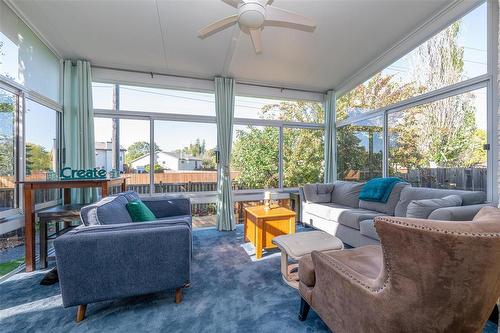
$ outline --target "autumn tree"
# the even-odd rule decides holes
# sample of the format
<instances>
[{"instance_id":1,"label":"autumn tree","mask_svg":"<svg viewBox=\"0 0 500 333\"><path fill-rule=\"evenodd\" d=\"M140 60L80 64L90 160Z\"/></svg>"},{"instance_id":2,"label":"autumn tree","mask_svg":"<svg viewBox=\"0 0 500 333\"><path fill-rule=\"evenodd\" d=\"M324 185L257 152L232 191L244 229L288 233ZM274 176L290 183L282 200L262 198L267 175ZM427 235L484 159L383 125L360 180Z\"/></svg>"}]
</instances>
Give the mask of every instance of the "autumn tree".
<instances>
[{"instance_id":1,"label":"autumn tree","mask_svg":"<svg viewBox=\"0 0 500 333\"><path fill-rule=\"evenodd\" d=\"M244 128L236 130L233 147L231 166L233 171L238 171L240 175L235 179L240 188L274 188L279 186L279 174L278 170L279 158L279 129L275 127L264 127L248 126ZM322 181L323 177L323 131L314 129L284 128L283 135L283 178L284 186L289 187L315 182ZM265 119L314 123L324 123L324 111L320 103L301 101L281 101L274 104L265 105L260 111L260 118Z\"/></svg>"},{"instance_id":2,"label":"autumn tree","mask_svg":"<svg viewBox=\"0 0 500 333\"><path fill-rule=\"evenodd\" d=\"M125 158L125 162L128 164L138 158L146 155L150 153L150 143L146 141L138 141L129 146L126 153ZM156 143L155 144L155 152L161 151L160 150L160 149Z\"/></svg>"}]
</instances>

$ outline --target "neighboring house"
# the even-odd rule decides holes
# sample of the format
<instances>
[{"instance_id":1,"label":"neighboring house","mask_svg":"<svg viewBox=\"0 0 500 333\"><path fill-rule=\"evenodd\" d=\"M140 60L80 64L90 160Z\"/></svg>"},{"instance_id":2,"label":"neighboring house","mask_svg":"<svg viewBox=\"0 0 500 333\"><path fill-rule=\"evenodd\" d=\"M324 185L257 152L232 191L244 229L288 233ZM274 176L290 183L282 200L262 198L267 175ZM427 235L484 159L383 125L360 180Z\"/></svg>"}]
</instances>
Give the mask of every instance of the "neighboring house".
<instances>
[{"instance_id":1,"label":"neighboring house","mask_svg":"<svg viewBox=\"0 0 500 333\"><path fill-rule=\"evenodd\" d=\"M157 151L155 158L155 164L159 165L164 169L177 171L186 170L198 170L202 168L202 160L199 158L193 157L184 153L171 152ZM146 154L132 161L130 164L131 167L139 172L144 172L146 166L150 164L150 155Z\"/></svg>"},{"instance_id":2,"label":"neighboring house","mask_svg":"<svg viewBox=\"0 0 500 333\"><path fill-rule=\"evenodd\" d=\"M109 172L113 169L112 158L112 142L95 142L96 166L98 168L103 169ZM126 149L120 147L119 162L120 172L124 172L124 167L123 167Z\"/></svg>"}]
</instances>

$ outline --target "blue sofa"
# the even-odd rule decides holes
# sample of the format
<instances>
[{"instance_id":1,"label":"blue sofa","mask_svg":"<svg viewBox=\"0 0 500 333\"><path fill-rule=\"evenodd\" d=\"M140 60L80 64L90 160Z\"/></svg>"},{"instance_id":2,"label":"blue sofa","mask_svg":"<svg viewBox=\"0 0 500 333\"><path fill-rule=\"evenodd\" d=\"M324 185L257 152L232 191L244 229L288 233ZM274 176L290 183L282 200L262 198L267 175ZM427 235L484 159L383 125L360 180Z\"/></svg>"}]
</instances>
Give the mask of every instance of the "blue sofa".
<instances>
[{"instance_id":1,"label":"blue sofa","mask_svg":"<svg viewBox=\"0 0 500 333\"><path fill-rule=\"evenodd\" d=\"M175 289L175 302L180 303L182 296L182 288L189 286L192 254L191 206L189 198L179 197L154 197L141 199L159 220L148 222L132 222L125 205L129 202L138 199L136 192L125 192L104 198L98 202L82 208L81 213L82 225L56 239L54 243L62 298L64 307L77 306L77 321L83 321L87 304L102 301Z\"/></svg>"}]
</instances>

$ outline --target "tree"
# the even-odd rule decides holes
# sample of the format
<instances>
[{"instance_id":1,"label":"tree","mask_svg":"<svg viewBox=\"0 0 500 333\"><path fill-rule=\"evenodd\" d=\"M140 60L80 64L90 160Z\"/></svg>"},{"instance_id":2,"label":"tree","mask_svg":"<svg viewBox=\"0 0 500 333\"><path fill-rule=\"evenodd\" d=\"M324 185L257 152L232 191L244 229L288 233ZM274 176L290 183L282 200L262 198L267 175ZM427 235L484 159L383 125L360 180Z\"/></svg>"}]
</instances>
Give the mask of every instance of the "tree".
<instances>
[{"instance_id":1,"label":"tree","mask_svg":"<svg viewBox=\"0 0 500 333\"><path fill-rule=\"evenodd\" d=\"M144 141L140 141L134 143L128 147L125 157L125 162L128 164L138 158L146 155L150 153L150 146L149 142ZM155 152L161 151L160 150L160 149L156 143L155 144Z\"/></svg>"},{"instance_id":2,"label":"tree","mask_svg":"<svg viewBox=\"0 0 500 333\"><path fill-rule=\"evenodd\" d=\"M154 173L161 173L165 170L164 169L160 164L156 163L155 165L154 163ZM145 172L148 173L150 172L150 166L149 164L145 166L144 169Z\"/></svg>"},{"instance_id":3,"label":"tree","mask_svg":"<svg viewBox=\"0 0 500 333\"><path fill-rule=\"evenodd\" d=\"M13 135L14 131L14 103L15 101L13 96L0 90L0 176L13 176L14 168L14 139Z\"/></svg>"},{"instance_id":4,"label":"tree","mask_svg":"<svg viewBox=\"0 0 500 333\"><path fill-rule=\"evenodd\" d=\"M26 143L26 174L31 175L35 171L39 172L48 171L52 169L52 158L51 153L46 150L43 146L36 144L30 143Z\"/></svg>"},{"instance_id":5,"label":"tree","mask_svg":"<svg viewBox=\"0 0 500 333\"><path fill-rule=\"evenodd\" d=\"M279 176L278 169L279 159L278 155L279 149L279 130L275 127L260 127L248 126L243 129L236 130L232 152L231 168L239 174L235 180L240 188L273 188L279 186ZM283 155L283 180L285 186L294 186L321 181L323 177L323 131L311 129L284 128ZM285 101L274 104L265 105L261 110L260 115L261 119L279 119L285 121L294 121L320 123L324 122L324 110L319 103L300 101L292 102Z\"/></svg>"},{"instance_id":6,"label":"tree","mask_svg":"<svg viewBox=\"0 0 500 333\"><path fill-rule=\"evenodd\" d=\"M261 128L249 126L245 129L236 131L236 138L233 147L231 164L233 170L240 172L236 180L240 189L265 188L274 188L278 187L278 149L279 133L277 128L267 127Z\"/></svg>"},{"instance_id":7,"label":"tree","mask_svg":"<svg viewBox=\"0 0 500 333\"><path fill-rule=\"evenodd\" d=\"M202 170L216 170L217 166L216 159L216 149L214 148L215 149L210 149L206 151L202 158Z\"/></svg>"}]
</instances>

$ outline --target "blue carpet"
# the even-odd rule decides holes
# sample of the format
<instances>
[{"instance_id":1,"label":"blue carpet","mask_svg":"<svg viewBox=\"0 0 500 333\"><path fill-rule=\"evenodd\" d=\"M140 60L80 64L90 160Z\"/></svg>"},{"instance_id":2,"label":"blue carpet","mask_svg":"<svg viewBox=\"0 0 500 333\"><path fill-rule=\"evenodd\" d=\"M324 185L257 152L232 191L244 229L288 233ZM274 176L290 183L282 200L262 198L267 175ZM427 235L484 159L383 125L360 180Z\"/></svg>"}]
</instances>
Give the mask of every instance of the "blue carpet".
<instances>
[{"instance_id":1,"label":"blue carpet","mask_svg":"<svg viewBox=\"0 0 500 333\"><path fill-rule=\"evenodd\" d=\"M44 272L18 274L0 285L0 332L161 332L330 332L319 318L312 310L307 321L301 322L297 319L299 297L296 291L285 285L282 281L279 268L280 262L279 256L273 255L256 262L252 261L240 245L244 242L241 226L234 232L219 233L213 229L194 230L194 250L192 280L191 288L185 290L183 302L178 305L173 303L173 291L88 305L87 318L79 324L75 323L75 308L63 309L58 284L48 287L38 285ZM489 323L485 332L496 332L496 326Z\"/></svg>"}]
</instances>

